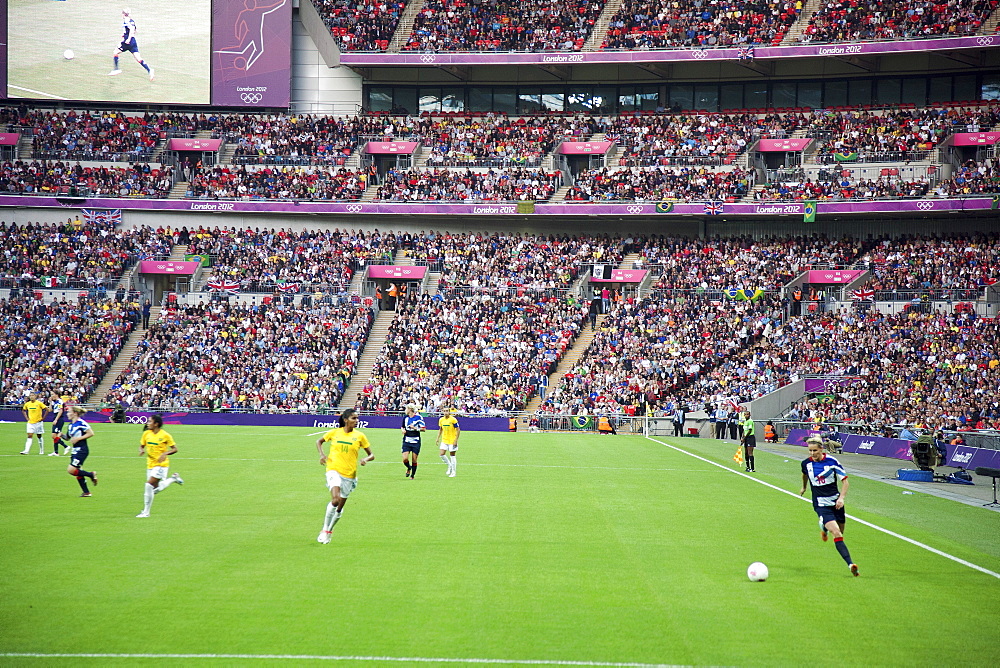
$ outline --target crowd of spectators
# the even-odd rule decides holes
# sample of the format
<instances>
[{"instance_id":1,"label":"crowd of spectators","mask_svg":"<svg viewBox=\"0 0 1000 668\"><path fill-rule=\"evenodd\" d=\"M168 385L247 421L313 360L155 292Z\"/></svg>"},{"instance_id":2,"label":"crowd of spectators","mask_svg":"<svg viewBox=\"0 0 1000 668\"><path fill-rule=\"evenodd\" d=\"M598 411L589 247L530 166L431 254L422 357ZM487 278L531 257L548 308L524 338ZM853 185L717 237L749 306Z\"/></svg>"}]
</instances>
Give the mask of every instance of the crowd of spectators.
<instances>
[{"instance_id":1,"label":"crowd of spectators","mask_svg":"<svg viewBox=\"0 0 1000 668\"><path fill-rule=\"evenodd\" d=\"M582 116L564 116L511 119L502 114L491 114L484 117L471 118L435 118L429 126L422 122L421 140L430 153L427 163L429 167L446 166L507 166L511 165L538 166L545 155L553 150L563 141L584 141L597 130L599 120Z\"/></svg>"},{"instance_id":2,"label":"crowd of spectators","mask_svg":"<svg viewBox=\"0 0 1000 668\"><path fill-rule=\"evenodd\" d=\"M721 164L730 161L761 137L784 138L809 121L806 115L794 112L782 114L764 114L690 113L643 115L623 115L605 120L607 138L617 143L621 149L620 162L622 166L682 164L690 165Z\"/></svg>"},{"instance_id":3,"label":"crowd of spectators","mask_svg":"<svg viewBox=\"0 0 1000 668\"><path fill-rule=\"evenodd\" d=\"M850 238L832 239L824 235L761 238L739 237L694 239L679 237L652 237L639 240L636 245L641 244L639 267L649 269L656 277L654 287L662 291L690 291L720 299L723 291L732 288L778 290L803 271L812 268L842 268L853 264L865 247L861 242Z\"/></svg>"},{"instance_id":4,"label":"crowd of spectators","mask_svg":"<svg viewBox=\"0 0 1000 668\"><path fill-rule=\"evenodd\" d=\"M927 38L936 37L958 37L976 34L987 17L996 6L995 0L909 0L887 3L866 3L859 0L824 0L810 18L799 39L803 42L825 42Z\"/></svg>"},{"instance_id":5,"label":"crowd of spectators","mask_svg":"<svg viewBox=\"0 0 1000 668\"><path fill-rule=\"evenodd\" d=\"M242 411L322 413L337 405L351 377L375 316L371 309L323 305L301 308L274 304L249 307L215 302L166 310L148 332L104 401L135 409L190 409Z\"/></svg>"},{"instance_id":6,"label":"crowd of spectators","mask_svg":"<svg viewBox=\"0 0 1000 668\"><path fill-rule=\"evenodd\" d=\"M923 198L931 191L931 184L925 177L909 180L888 176L880 176L874 179L852 179L848 177L838 177L825 181L804 178L794 181L785 181L766 184L754 192L755 199L770 201L811 200L866 200L892 198L906 199Z\"/></svg>"},{"instance_id":7,"label":"crowd of spectators","mask_svg":"<svg viewBox=\"0 0 1000 668\"><path fill-rule=\"evenodd\" d=\"M926 295L930 299L946 298L950 300L970 299L975 300L985 286L999 279L997 269L1000 265L1000 238L995 234L966 236L914 237L875 240L858 260L859 265L872 273L866 287L875 290L875 299L904 300L914 295Z\"/></svg>"},{"instance_id":8,"label":"crowd of spectators","mask_svg":"<svg viewBox=\"0 0 1000 668\"><path fill-rule=\"evenodd\" d=\"M266 229L200 229L189 231L189 253L208 255L211 259L213 281L240 284L240 290L251 292L272 292L281 286L297 292L306 288L318 288L330 293L346 290L355 272L363 269L369 264L392 264L397 244L396 236L391 232L329 229L278 230Z\"/></svg>"},{"instance_id":9,"label":"crowd of spectators","mask_svg":"<svg viewBox=\"0 0 1000 668\"><path fill-rule=\"evenodd\" d=\"M953 172L951 178L940 182L934 190L934 195L940 197L959 197L967 195L1000 193L1000 161L995 160L980 162L972 161L966 162Z\"/></svg>"},{"instance_id":10,"label":"crowd of spectators","mask_svg":"<svg viewBox=\"0 0 1000 668\"><path fill-rule=\"evenodd\" d=\"M117 230L111 223L95 223L85 224L78 218L67 220L65 224L29 223L22 225L0 223L0 249L4 261L0 273L0 286L29 288L42 287L101 288L106 290L113 287L129 267L139 260L164 258L171 253L172 241L170 234L145 226Z\"/></svg>"},{"instance_id":11,"label":"crowd of spectators","mask_svg":"<svg viewBox=\"0 0 1000 668\"><path fill-rule=\"evenodd\" d=\"M707 47L780 43L789 28L797 19L802 8L802 0L623 0L621 7L612 18L602 49L651 49L677 47Z\"/></svg>"},{"instance_id":12,"label":"crowd of spectators","mask_svg":"<svg viewBox=\"0 0 1000 668\"><path fill-rule=\"evenodd\" d=\"M325 24L342 49L346 51L385 51L392 39L401 15L407 4L407 0L319 0L313 4Z\"/></svg>"},{"instance_id":13,"label":"crowd of spectators","mask_svg":"<svg viewBox=\"0 0 1000 668\"><path fill-rule=\"evenodd\" d=\"M775 299L767 298L752 302L718 301L704 295L690 293L666 297L655 295L638 301L631 299L620 301L599 321L593 341L580 361L553 386L544 399L542 411L557 413L619 413L632 414L655 410L673 397L694 395L697 384L732 355L749 348L766 331L770 331Z\"/></svg>"},{"instance_id":14,"label":"crowd of spectators","mask_svg":"<svg viewBox=\"0 0 1000 668\"><path fill-rule=\"evenodd\" d=\"M536 290L561 291L566 289L581 272L595 263L618 265L623 257L621 240L604 237L525 235L517 234L507 235L457 234L446 233L415 238L409 246L409 254L417 262L440 272L439 290L472 288L475 292L489 292L492 288L507 293L510 288L530 288Z\"/></svg>"},{"instance_id":15,"label":"crowd of spectators","mask_svg":"<svg viewBox=\"0 0 1000 668\"><path fill-rule=\"evenodd\" d=\"M220 120L218 133L230 143L235 144L234 161L238 164L329 164L342 165L356 151L362 136L383 132L386 120L375 118L358 117L338 118L330 116L267 115L227 115Z\"/></svg>"},{"instance_id":16,"label":"crowd of spectators","mask_svg":"<svg viewBox=\"0 0 1000 668\"><path fill-rule=\"evenodd\" d=\"M434 298L427 295L414 296L400 302L385 343L357 402L360 411L399 411L410 402L427 411L438 411L447 406L462 412L494 414L522 410L534 393L538 377L549 374L578 335L586 310L572 299L532 292L516 296L498 297L483 293Z\"/></svg>"},{"instance_id":17,"label":"crowd of spectators","mask_svg":"<svg viewBox=\"0 0 1000 668\"><path fill-rule=\"evenodd\" d=\"M36 161L26 162L17 160L0 163L0 194L44 195L53 196L63 195L78 196L137 198L163 198L168 195L173 183L173 167L162 165L157 169L146 163L137 163L128 168L110 167L83 167L78 163L73 165L59 161Z\"/></svg>"},{"instance_id":18,"label":"crowd of spectators","mask_svg":"<svg viewBox=\"0 0 1000 668\"><path fill-rule=\"evenodd\" d=\"M343 167L321 166L298 166L264 167L249 169L245 166L216 166L195 169L188 184L186 197L201 199L274 200L359 200L368 186L371 174L367 171L356 172Z\"/></svg>"},{"instance_id":19,"label":"crowd of spectators","mask_svg":"<svg viewBox=\"0 0 1000 668\"><path fill-rule=\"evenodd\" d=\"M652 201L675 200L683 201L702 200L734 201L747 195L753 184L753 173L737 167L727 171L713 171L703 168L689 168L652 167L648 168L626 168L611 172L606 168L580 171L564 199L572 201Z\"/></svg>"},{"instance_id":20,"label":"crowd of spectators","mask_svg":"<svg viewBox=\"0 0 1000 668\"><path fill-rule=\"evenodd\" d=\"M604 6L600 0L524 0L518 3L495 3L488 0L428 0L416 17L412 33L403 49L429 51L579 51L583 46Z\"/></svg>"},{"instance_id":21,"label":"crowd of spectators","mask_svg":"<svg viewBox=\"0 0 1000 668\"><path fill-rule=\"evenodd\" d=\"M926 159L939 142L953 132L977 131L981 127L991 127L999 118L993 109L971 110L929 108L918 110L900 110L877 112L865 110L815 113L810 120L808 128L809 135L820 139L816 149L816 161L822 163L833 163L839 161L862 162L900 162Z\"/></svg>"},{"instance_id":22,"label":"crowd of spectators","mask_svg":"<svg viewBox=\"0 0 1000 668\"><path fill-rule=\"evenodd\" d=\"M403 171L391 169L382 177L376 192L376 200L401 202L418 201L545 201L553 195L560 183L560 173L524 168L491 168L487 171L432 169Z\"/></svg>"},{"instance_id":23,"label":"crowd of spectators","mask_svg":"<svg viewBox=\"0 0 1000 668\"><path fill-rule=\"evenodd\" d=\"M45 402L52 391L84 400L97 386L140 318L138 304L113 300L52 301L47 303L33 296L0 300L0 357L5 363L0 392L0 404L22 405L33 391Z\"/></svg>"}]
</instances>

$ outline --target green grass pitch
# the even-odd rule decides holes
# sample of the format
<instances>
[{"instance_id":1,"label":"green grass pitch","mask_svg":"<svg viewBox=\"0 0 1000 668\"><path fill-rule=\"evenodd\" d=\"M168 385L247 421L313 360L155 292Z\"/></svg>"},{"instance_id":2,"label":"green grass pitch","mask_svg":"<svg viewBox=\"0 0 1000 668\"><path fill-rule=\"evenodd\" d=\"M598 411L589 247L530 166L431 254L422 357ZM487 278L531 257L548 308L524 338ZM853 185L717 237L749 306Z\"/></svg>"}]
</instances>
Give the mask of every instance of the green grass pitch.
<instances>
[{"instance_id":1,"label":"green grass pitch","mask_svg":"<svg viewBox=\"0 0 1000 668\"><path fill-rule=\"evenodd\" d=\"M211 36L211 3L204 0L142 0L114 3L103 0L74 0L62 2L47 0L10 0L8 8L8 97L48 100L83 100L206 104L210 102ZM122 54L119 63L122 74L108 77L113 65L112 55L119 43L122 32L121 9L128 5L137 24L137 38L141 55L156 70L154 82L130 53ZM75 59L67 61L62 57L66 48L74 51Z\"/></svg>"},{"instance_id":2,"label":"green grass pitch","mask_svg":"<svg viewBox=\"0 0 1000 668\"><path fill-rule=\"evenodd\" d=\"M397 431L367 431L378 460L365 469L329 545L316 543L327 498L311 429L167 426L180 445L171 467L187 481L156 496L150 519L140 519L145 462L137 455L138 425L97 425L87 466L100 474L93 498L80 498L76 482L65 473L67 458L21 456L23 424L2 424L0 460L0 573L0 665L239 665L275 663L302 665L498 664L571 665L993 665L1000 638L1000 579L858 522L849 522L845 537L862 575L854 579L830 543L822 543L810 504L736 473L731 445L708 440L562 434L463 433L457 478L447 478L428 432L416 481L404 479ZM854 477L847 508L851 515L994 572L1000 571L1000 514ZM758 479L797 494L800 483L798 461L758 452ZM758 559L770 567L768 582L750 583L745 568ZM676 448L724 465L722 469Z\"/></svg>"}]
</instances>

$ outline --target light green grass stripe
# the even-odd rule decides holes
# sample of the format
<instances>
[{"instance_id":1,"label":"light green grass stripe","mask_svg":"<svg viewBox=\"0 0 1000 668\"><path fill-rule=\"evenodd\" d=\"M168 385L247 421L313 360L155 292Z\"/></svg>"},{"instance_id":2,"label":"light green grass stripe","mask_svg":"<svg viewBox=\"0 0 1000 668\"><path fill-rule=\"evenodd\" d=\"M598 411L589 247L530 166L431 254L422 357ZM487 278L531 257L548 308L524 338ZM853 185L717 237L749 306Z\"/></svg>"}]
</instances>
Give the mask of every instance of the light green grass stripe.
<instances>
[{"instance_id":1,"label":"light green grass stripe","mask_svg":"<svg viewBox=\"0 0 1000 668\"><path fill-rule=\"evenodd\" d=\"M921 548L998 579L1000 579L1000 574L932 547L923 543L848 514L847 517L858 523ZM648 436L647 439L720 468L729 472L749 479L797 499L811 503L811 501L799 495L736 470L670 444Z\"/></svg>"},{"instance_id":2,"label":"light green grass stripe","mask_svg":"<svg viewBox=\"0 0 1000 668\"><path fill-rule=\"evenodd\" d=\"M334 661L441 663L492 664L529 665L582 666L606 668L681 668L675 664L658 664L627 662L608 662L561 660L525 660L474 658L389 657L385 656L290 655L256 654L187 654L99 653L10 653L0 653L0 657L41 658L99 658L122 659L194 659L289 660L296 661L311 660Z\"/></svg>"}]
</instances>

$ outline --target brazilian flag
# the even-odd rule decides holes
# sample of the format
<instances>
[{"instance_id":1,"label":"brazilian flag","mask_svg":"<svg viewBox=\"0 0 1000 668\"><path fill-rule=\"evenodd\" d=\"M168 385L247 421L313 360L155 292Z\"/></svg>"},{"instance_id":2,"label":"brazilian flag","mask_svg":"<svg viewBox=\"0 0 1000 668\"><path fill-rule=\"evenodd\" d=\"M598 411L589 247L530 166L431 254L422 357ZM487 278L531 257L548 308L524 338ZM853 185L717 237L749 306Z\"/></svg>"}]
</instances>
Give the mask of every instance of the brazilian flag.
<instances>
[{"instance_id":1,"label":"brazilian flag","mask_svg":"<svg viewBox=\"0 0 1000 668\"><path fill-rule=\"evenodd\" d=\"M667 201L664 201L657 203L655 209L657 213L671 213L674 208L674 203Z\"/></svg>"},{"instance_id":2,"label":"brazilian flag","mask_svg":"<svg viewBox=\"0 0 1000 668\"><path fill-rule=\"evenodd\" d=\"M202 267L211 267L211 257L207 254L185 254L185 261L192 261L199 262Z\"/></svg>"},{"instance_id":3,"label":"brazilian flag","mask_svg":"<svg viewBox=\"0 0 1000 668\"><path fill-rule=\"evenodd\" d=\"M518 165L522 165L527 164L527 158L522 156L517 156L510 159L512 163Z\"/></svg>"},{"instance_id":4,"label":"brazilian flag","mask_svg":"<svg viewBox=\"0 0 1000 668\"><path fill-rule=\"evenodd\" d=\"M744 288L738 290L737 299L740 301L756 301L764 294L764 290L760 288Z\"/></svg>"},{"instance_id":5,"label":"brazilian flag","mask_svg":"<svg viewBox=\"0 0 1000 668\"><path fill-rule=\"evenodd\" d=\"M834 158L836 162L850 162L857 161L859 157L858 152L834 152Z\"/></svg>"},{"instance_id":6,"label":"brazilian flag","mask_svg":"<svg viewBox=\"0 0 1000 668\"><path fill-rule=\"evenodd\" d=\"M575 430L588 430L593 428L593 417L582 415L570 417L571 428Z\"/></svg>"},{"instance_id":7,"label":"brazilian flag","mask_svg":"<svg viewBox=\"0 0 1000 668\"><path fill-rule=\"evenodd\" d=\"M994 195L992 198L991 209L993 210L997 210L1000 206L1000 195Z\"/></svg>"},{"instance_id":8,"label":"brazilian flag","mask_svg":"<svg viewBox=\"0 0 1000 668\"><path fill-rule=\"evenodd\" d=\"M522 200L517 202L517 214L535 214L535 201L531 200Z\"/></svg>"},{"instance_id":9,"label":"brazilian flag","mask_svg":"<svg viewBox=\"0 0 1000 668\"><path fill-rule=\"evenodd\" d=\"M725 296L730 299L736 300L740 299L740 293L742 293L742 290L735 288L728 288L723 291Z\"/></svg>"},{"instance_id":10,"label":"brazilian flag","mask_svg":"<svg viewBox=\"0 0 1000 668\"><path fill-rule=\"evenodd\" d=\"M803 223L811 223L815 222L817 211L817 203L813 200L805 200L803 208Z\"/></svg>"}]
</instances>

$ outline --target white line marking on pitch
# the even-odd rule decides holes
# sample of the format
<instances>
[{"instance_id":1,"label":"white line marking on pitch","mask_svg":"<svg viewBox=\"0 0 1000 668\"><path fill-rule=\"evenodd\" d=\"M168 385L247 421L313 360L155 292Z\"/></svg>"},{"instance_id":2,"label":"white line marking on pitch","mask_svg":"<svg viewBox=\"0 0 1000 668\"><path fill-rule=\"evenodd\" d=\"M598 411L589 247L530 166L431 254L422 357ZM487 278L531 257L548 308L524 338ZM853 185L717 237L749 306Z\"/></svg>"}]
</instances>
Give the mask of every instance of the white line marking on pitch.
<instances>
[{"instance_id":1,"label":"white line marking on pitch","mask_svg":"<svg viewBox=\"0 0 1000 668\"><path fill-rule=\"evenodd\" d=\"M206 654L182 653L162 654L140 653L31 653L1 652L0 657L61 658L99 658L176 659L281 660L303 661L312 660L335 661L392 662L487 664L575 666L618 668L679 668L679 664L657 664L634 662L616 662L532 659L522 660L479 658L443 658L421 657L307 655L249 654Z\"/></svg>"},{"instance_id":2,"label":"white line marking on pitch","mask_svg":"<svg viewBox=\"0 0 1000 668\"><path fill-rule=\"evenodd\" d=\"M47 96L55 99L64 100L68 100L69 98L58 96L54 94L39 91L32 89L9 84L9 88L11 88L24 91L38 95Z\"/></svg>"},{"instance_id":3,"label":"white line marking on pitch","mask_svg":"<svg viewBox=\"0 0 1000 668\"><path fill-rule=\"evenodd\" d=\"M995 572L902 535L851 515L846 515L852 520L886 534L899 539L926 550L993 577L1000 579L1000 573ZM734 474L741 476L790 496L797 499L811 503L810 500L790 491L758 479L673 445L647 436L647 439L683 453Z\"/></svg>"}]
</instances>

